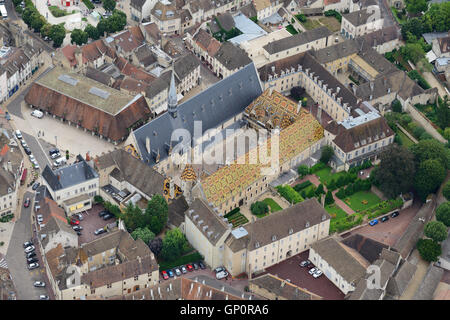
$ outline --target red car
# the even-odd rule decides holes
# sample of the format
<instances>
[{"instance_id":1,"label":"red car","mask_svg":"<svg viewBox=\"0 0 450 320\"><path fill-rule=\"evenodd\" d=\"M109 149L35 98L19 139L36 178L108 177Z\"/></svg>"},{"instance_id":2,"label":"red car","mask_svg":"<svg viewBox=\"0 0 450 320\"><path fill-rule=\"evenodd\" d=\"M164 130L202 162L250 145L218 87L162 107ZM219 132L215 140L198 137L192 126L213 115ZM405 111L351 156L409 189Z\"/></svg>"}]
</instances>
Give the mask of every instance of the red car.
<instances>
[{"instance_id":1,"label":"red car","mask_svg":"<svg viewBox=\"0 0 450 320\"><path fill-rule=\"evenodd\" d=\"M189 272L190 270L190 272L194 270L193 266L191 264L187 264L186 266L188 270Z\"/></svg>"},{"instance_id":2,"label":"red car","mask_svg":"<svg viewBox=\"0 0 450 320\"><path fill-rule=\"evenodd\" d=\"M29 207L30 203L30 199L28 198L27 197L24 203L24 207L27 208Z\"/></svg>"},{"instance_id":3,"label":"red car","mask_svg":"<svg viewBox=\"0 0 450 320\"><path fill-rule=\"evenodd\" d=\"M162 273L164 280L167 280L169 277L166 271L162 271Z\"/></svg>"},{"instance_id":4,"label":"red car","mask_svg":"<svg viewBox=\"0 0 450 320\"><path fill-rule=\"evenodd\" d=\"M73 225L79 225L80 223L80 221L78 220L71 220L70 224Z\"/></svg>"}]
</instances>

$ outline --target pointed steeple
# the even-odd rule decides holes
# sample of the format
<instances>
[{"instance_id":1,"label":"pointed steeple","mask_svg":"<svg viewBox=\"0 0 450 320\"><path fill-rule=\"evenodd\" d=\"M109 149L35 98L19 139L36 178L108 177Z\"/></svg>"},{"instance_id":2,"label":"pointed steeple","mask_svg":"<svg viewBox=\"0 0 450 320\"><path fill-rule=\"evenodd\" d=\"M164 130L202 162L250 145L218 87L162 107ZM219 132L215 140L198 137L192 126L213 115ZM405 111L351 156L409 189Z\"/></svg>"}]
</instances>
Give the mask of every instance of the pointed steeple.
<instances>
[{"instance_id":1,"label":"pointed steeple","mask_svg":"<svg viewBox=\"0 0 450 320\"><path fill-rule=\"evenodd\" d=\"M173 70L171 76L171 81L168 96L168 111L172 117L176 118L177 116L177 95L175 83L174 72Z\"/></svg>"}]
</instances>

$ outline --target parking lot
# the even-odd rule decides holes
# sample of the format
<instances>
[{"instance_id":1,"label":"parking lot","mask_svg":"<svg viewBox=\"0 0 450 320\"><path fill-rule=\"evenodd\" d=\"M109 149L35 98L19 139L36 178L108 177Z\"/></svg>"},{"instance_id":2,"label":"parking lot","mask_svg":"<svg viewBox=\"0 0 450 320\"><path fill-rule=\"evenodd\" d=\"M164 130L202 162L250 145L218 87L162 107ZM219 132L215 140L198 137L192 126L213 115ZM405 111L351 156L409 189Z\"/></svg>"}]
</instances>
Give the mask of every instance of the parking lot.
<instances>
[{"instance_id":1,"label":"parking lot","mask_svg":"<svg viewBox=\"0 0 450 320\"><path fill-rule=\"evenodd\" d=\"M389 214L390 219L385 222L381 222L380 218L382 217L378 218L379 223L373 226L368 225L361 228L357 229L350 233L343 235L344 238L352 234L359 234L363 236L367 237L385 244L391 246L395 244L405 231L408 225L417 213L421 206L420 201L416 201L411 207L400 211L399 217L391 218Z\"/></svg>"},{"instance_id":2,"label":"parking lot","mask_svg":"<svg viewBox=\"0 0 450 320\"><path fill-rule=\"evenodd\" d=\"M280 263L266 269L267 273L270 273L282 279L289 279L291 283L296 285L322 297L323 299L330 300L343 300L345 296L324 274L318 278L315 278L307 272L311 269L307 267L300 267L300 262L308 259L309 253L309 249Z\"/></svg>"},{"instance_id":3,"label":"parking lot","mask_svg":"<svg viewBox=\"0 0 450 320\"><path fill-rule=\"evenodd\" d=\"M95 235L94 232L96 230L110 224L115 224L115 218L106 221L99 217L99 212L105 209L100 205L94 205L91 209L87 211L82 213L83 218L80 222L80 226L84 228L81 232L81 236L79 236L79 245L85 243L90 242L99 238L103 237L109 233L107 232L99 235Z\"/></svg>"}]
</instances>

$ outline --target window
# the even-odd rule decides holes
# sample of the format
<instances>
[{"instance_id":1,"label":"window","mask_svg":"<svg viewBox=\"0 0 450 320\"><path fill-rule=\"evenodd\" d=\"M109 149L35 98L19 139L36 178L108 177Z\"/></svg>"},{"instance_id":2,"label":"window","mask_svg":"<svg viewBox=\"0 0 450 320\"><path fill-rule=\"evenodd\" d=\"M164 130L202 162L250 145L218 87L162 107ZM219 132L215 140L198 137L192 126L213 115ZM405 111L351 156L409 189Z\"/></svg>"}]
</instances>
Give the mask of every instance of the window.
<instances>
[{"instance_id":1,"label":"window","mask_svg":"<svg viewBox=\"0 0 450 320\"><path fill-rule=\"evenodd\" d=\"M107 288L112 288L112 284L107 284Z\"/></svg>"},{"instance_id":2,"label":"window","mask_svg":"<svg viewBox=\"0 0 450 320\"><path fill-rule=\"evenodd\" d=\"M134 279L136 282L138 280L139 276L135 276Z\"/></svg>"}]
</instances>

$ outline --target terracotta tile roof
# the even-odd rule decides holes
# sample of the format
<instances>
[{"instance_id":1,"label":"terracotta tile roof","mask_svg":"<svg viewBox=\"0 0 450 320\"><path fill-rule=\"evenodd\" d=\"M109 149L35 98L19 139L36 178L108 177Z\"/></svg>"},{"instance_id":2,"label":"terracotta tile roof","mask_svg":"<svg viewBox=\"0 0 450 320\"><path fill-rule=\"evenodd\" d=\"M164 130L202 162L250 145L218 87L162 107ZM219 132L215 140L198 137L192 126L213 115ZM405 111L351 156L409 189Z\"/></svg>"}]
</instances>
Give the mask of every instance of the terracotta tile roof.
<instances>
[{"instance_id":1,"label":"terracotta tile roof","mask_svg":"<svg viewBox=\"0 0 450 320\"><path fill-rule=\"evenodd\" d=\"M47 224L47 223L50 219L52 217L67 225L67 220L66 215L63 209L59 207L57 203L49 198L46 197L40 201L40 208L38 213L43 215L43 224Z\"/></svg>"},{"instance_id":2,"label":"terracotta tile roof","mask_svg":"<svg viewBox=\"0 0 450 320\"><path fill-rule=\"evenodd\" d=\"M213 37L203 29L200 29L193 39L204 51L207 51L210 56L214 56L217 52L219 49L221 45L219 41Z\"/></svg>"},{"instance_id":3,"label":"terracotta tile roof","mask_svg":"<svg viewBox=\"0 0 450 320\"><path fill-rule=\"evenodd\" d=\"M130 52L136 49L142 45L145 39L139 26L134 26L114 36L114 41L115 45L125 52Z\"/></svg>"},{"instance_id":4,"label":"terracotta tile roof","mask_svg":"<svg viewBox=\"0 0 450 320\"><path fill-rule=\"evenodd\" d=\"M158 27L156 23L152 22L153 23L143 24L143 27L145 31L154 41L158 41L161 39L161 35Z\"/></svg>"},{"instance_id":5,"label":"terracotta tile roof","mask_svg":"<svg viewBox=\"0 0 450 320\"><path fill-rule=\"evenodd\" d=\"M63 54L69 61L71 66L75 66L77 63L77 62L75 58L75 49L78 47L75 45L68 45L64 47L61 50Z\"/></svg>"},{"instance_id":6,"label":"terracotta tile roof","mask_svg":"<svg viewBox=\"0 0 450 320\"><path fill-rule=\"evenodd\" d=\"M10 149L8 145L6 143L1 150L0 152L0 156L2 157L6 155L6 154L9 150Z\"/></svg>"}]
</instances>

